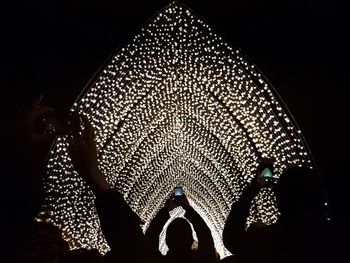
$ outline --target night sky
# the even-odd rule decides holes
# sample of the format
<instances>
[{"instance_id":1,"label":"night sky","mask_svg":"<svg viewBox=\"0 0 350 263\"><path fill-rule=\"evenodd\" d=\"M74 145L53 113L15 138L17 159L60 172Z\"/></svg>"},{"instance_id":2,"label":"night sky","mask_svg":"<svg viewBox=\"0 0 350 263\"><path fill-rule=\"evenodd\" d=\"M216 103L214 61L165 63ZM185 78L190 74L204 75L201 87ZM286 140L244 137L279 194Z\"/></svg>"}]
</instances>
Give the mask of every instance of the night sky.
<instances>
[{"instance_id":1,"label":"night sky","mask_svg":"<svg viewBox=\"0 0 350 263\"><path fill-rule=\"evenodd\" d=\"M348 67L346 36L349 30L346 22L347 16L344 11L344 7L335 1L315 0L259 1L255 0L203 1L189 1L182 1L232 44L238 46L257 66L271 82L290 110L301 129L320 169L329 191L329 195L335 218L345 218L348 198L349 174L347 167L348 153L346 132L349 95L345 95L348 87L345 77ZM2 6L2 44L1 54L2 73L7 82L1 87L4 108L10 110L12 105L34 91L43 89L45 96L45 103L57 108L69 107L96 71L114 51L128 42L154 14L171 1L149 0L130 0L126 1L114 0L84 1L80 0L64 1L18 1L8 6Z\"/></svg>"}]
</instances>

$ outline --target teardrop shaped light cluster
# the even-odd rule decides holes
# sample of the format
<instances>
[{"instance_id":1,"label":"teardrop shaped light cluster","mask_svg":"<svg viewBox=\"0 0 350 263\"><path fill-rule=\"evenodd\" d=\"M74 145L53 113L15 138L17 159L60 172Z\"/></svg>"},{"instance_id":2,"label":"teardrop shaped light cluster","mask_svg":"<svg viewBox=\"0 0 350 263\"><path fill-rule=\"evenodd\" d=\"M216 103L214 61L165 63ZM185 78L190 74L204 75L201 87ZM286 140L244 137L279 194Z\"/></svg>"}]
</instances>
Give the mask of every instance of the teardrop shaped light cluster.
<instances>
[{"instance_id":1,"label":"teardrop shaped light cluster","mask_svg":"<svg viewBox=\"0 0 350 263\"><path fill-rule=\"evenodd\" d=\"M204 22L179 3L172 3L156 15L127 46L118 51L89 84L71 110L85 113L95 128L100 168L107 179L123 196L132 209L145 221L144 230L176 186L181 185L197 211L211 228L218 251L222 256L225 252L222 243L222 231L232 203L238 199L242 191L254 177L259 161L263 159L273 159L275 179L289 166L312 167L311 157L301 133L287 109L271 85L256 68L238 49L230 45ZM52 148L48 164L47 194L45 207L51 214L51 221L62 228L72 247L98 248L102 253L108 249L99 225L99 221L94 206L94 195L74 170L67 151L67 137L59 137ZM252 206L250 220L256 220L259 216L264 222L273 223L279 218L272 192L261 192Z\"/></svg>"}]
</instances>

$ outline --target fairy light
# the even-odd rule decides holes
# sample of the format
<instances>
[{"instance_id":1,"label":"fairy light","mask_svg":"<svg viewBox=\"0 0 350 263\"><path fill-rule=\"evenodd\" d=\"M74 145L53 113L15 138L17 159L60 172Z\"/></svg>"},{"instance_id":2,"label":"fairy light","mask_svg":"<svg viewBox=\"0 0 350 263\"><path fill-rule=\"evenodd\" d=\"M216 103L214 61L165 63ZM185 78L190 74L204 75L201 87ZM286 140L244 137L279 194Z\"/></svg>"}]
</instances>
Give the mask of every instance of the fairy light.
<instances>
[{"instance_id":1,"label":"fairy light","mask_svg":"<svg viewBox=\"0 0 350 263\"><path fill-rule=\"evenodd\" d=\"M192 249L196 249L198 244L198 239L195 231L192 224L185 216L185 211L182 207L178 207L173 209L173 210L169 212L169 216L170 216L168 220L163 227L159 237L159 249L163 255L166 255L169 250L165 240L166 238L166 232L168 227L172 221L176 218L180 217L186 219L190 225L192 230L192 236L194 241L192 247Z\"/></svg>"},{"instance_id":2,"label":"fairy light","mask_svg":"<svg viewBox=\"0 0 350 263\"><path fill-rule=\"evenodd\" d=\"M242 191L255 175L259 160L266 158L274 160L276 180L287 167L296 166L312 167L312 161L300 131L270 83L240 51L226 42L205 23L181 4L174 2L158 13L149 24L110 60L95 80L91 82L73 106L71 110L85 113L95 128L96 141L100 168L110 184L120 192L133 210L146 222L144 231L175 185L183 185L197 212L201 215L212 231L216 247L222 257L227 255L221 239L224 224L232 203L238 199ZM109 248L102 234L94 205L94 195L74 170L67 149L68 145L65 136L56 140L48 162L48 177L46 183L46 196L45 209L50 212L52 222L62 228L70 240L71 247L97 248L104 254ZM272 192L262 191L253 203L247 223L258 220L271 224L279 218Z\"/></svg>"}]
</instances>

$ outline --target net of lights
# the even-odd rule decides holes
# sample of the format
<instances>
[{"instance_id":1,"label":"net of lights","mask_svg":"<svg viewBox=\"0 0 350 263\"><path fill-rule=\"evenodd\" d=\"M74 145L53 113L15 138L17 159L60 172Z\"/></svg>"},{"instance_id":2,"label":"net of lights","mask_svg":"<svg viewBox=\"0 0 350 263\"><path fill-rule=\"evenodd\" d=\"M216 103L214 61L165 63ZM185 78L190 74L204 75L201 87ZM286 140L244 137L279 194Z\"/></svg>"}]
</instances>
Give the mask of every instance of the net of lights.
<instances>
[{"instance_id":1,"label":"net of lights","mask_svg":"<svg viewBox=\"0 0 350 263\"><path fill-rule=\"evenodd\" d=\"M130 43L116 53L89 84L73 106L72 110L85 113L95 128L100 168L108 180L124 197L133 210L146 222L144 231L177 184L183 186L191 203L211 229L218 252L223 256L227 255L222 242L222 231L232 203L238 199L242 191L255 175L259 160L266 158L273 159L276 179L287 167L296 166L312 167L311 155L301 133L289 112L269 82L239 50L228 43L186 7L174 2L159 12ZM65 137L58 137L49 156L45 209L50 212L52 222L62 228L72 248L97 248L103 253L109 249L101 231L94 205L94 195L74 170L67 151L67 141ZM273 192L263 190L253 203L247 224L258 219L270 224L279 219Z\"/></svg>"}]
</instances>

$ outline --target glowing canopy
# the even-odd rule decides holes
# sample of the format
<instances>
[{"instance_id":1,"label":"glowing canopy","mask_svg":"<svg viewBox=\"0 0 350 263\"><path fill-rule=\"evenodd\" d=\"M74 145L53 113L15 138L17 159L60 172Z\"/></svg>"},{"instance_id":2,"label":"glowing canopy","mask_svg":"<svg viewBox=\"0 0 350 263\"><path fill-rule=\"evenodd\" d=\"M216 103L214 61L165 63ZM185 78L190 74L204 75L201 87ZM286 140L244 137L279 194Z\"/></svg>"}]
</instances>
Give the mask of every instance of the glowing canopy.
<instances>
[{"instance_id":1,"label":"glowing canopy","mask_svg":"<svg viewBox=\"0 0 350 263\"><path fill-rule=\"evenodd\" d=\"M301 133L287 109L272 86L250 61L236 48L228 44L204 22L179 3L172 3L156 15L129 44L116 53L89 84L73 106L72 110L86 113L96 130L96 139L100 168L109 181L124 197L133 210L146 222L145 230L176 185L182 185L192 205L204 219L212 231L218 251L221 255L225 254L221 239L224 224L232 203L237 200L241 192L254 176L259 161L266 158L272 159L276 179L289 166L304 166L312 168L311 157ZM51 221L62 228L72 247L98 248L102 252L108 249L100 228L94 205L94 195L74 170L67 152L67 139L61 136L56 141L49 158L46 188L47 195L45 208L51 213ZM250 221L260 216L264 222L273 223L278 217L278 212L274 204L274 195L267 190L260 193L252 207Z\"/></svg>"}]
</instances>

